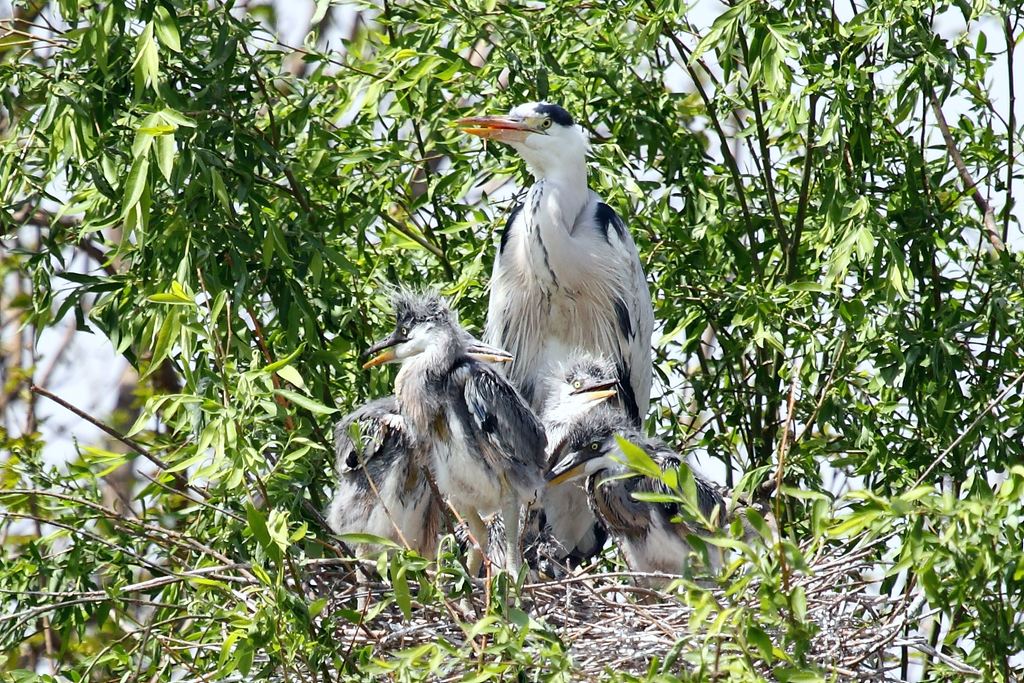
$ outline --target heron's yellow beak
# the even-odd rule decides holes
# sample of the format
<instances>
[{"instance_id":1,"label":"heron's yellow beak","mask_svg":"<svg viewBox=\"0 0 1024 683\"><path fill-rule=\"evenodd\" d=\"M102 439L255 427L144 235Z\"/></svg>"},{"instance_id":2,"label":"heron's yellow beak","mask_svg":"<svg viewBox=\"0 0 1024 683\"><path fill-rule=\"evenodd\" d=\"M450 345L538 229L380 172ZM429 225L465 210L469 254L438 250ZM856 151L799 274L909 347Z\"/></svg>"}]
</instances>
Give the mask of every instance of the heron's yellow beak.
<instances>
[{"instance_id":1,"label":"heron's yellow beak","mask_svg":"<svg viewBox=\"0 0 1024 683\"><path fill-rule=\"evenodd\" d=\"M604 390L588 392L581 394L587 402L598 402L615 396L617 392L613 390Z\"/></svg>"},{"instance_id":2,"label":"heron's yellow beak","mask_svg":"<svg viewBox=\"0 0 1024 683\"><path fill-rule=\"evenodd\" d=\"M395 351L391 348L389 348L373 357L362 365L362 369L367 369L387 363L395 360Z\"/></svg>"},{"instance_id":3,"label":"heron's yellow beak","mask_svg":"<svg viewBox=\"0 0 1024 683\"><path fill-rule=\"evenodd\" d=\"M599 382L594 383L571 392L572 394L580 397L587 403L593 403L602 401L614 396L618 393L615 388L617 384L616 379L611 381Z\"/></svg>"},{"instance_id":4,"label":"heron's yellow beak","mask_svg":"<svg viewBox=\"0 0 1024 683\"><path fill-rule=\"evenodd\" d=\"M573 479L583 474L586 461L578 463L573 464L562 471L558 471L562 468L558 466L547 475L547 486L556 486Z\"/></svg>"},{"instance_id":5,"label":"heron's yellow beak","mask_svg":"<svg viewBox=\"0 0 1024 683\"><path fill-rule=\"evenodd\" d=\"M468 355L480 361L492 363L505 363L513 361L514 357L510 355L501 355L493 353L472 352L468 352Z\"/></svg>"},{"instance_id":6,"label":"heron's yellow beak","mask_svg":"<svg viewBox=\"0 0 1024 683\"><path fill-rule=\"evenodd\" d=\"M397 330L384 339L372 345L363 355L372 357L362 365L363 369L367 369L396 360L396 355L393 347L406 341L406 336Z\"/></svg>"},{"instance_id":7,"label":"heron's yellow beak","mask_svg":"<svg viewBox=\"0 0 1024 683\"><path fill-rule=\"evenodd\" d=\"M536 132L531 126L523 121L504 116L480 116L460 119L456 122L463 132L488 139L492 139L507 143L512 142L521 142L530 134Z\"/></svg>"}]
</instances>

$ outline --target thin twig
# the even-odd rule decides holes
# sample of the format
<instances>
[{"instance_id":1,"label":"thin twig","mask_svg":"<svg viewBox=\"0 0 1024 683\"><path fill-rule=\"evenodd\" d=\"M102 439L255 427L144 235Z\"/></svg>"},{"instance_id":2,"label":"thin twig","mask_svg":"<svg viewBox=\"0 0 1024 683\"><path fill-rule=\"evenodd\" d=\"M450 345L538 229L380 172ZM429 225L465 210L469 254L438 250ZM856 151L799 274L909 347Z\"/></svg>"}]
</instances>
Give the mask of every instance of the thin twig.
<instances>
[{"instance_id":1,"label":"thin twig","mask_svg":"<svg viewBox=\"0 0 1024 683\"><path fill-rule=\"evenodd\" d=\"M83 411L51 392L34 384L30 386L30 391L49 399L97 427L109 435L145 457L162 470L168 470L170 466L158 456L152 453L137 442L105 423ZM190 484L181 473L176 472L171 474L180 487L191 489L205 499L209 497L207 493Z\"/></svg>"},{"instance_id":2,"label":"thin twig","mask_svg":"<svg viewBox=\"0 0 1024 683\"><path fill-rule=\"evenodd\" d=\"M915 488L923 482L940 463L965 439L988 413L1009 395L1012 390L1024 379L1024 372L1022 372L979 413L971 423L929 466L915 481L911 488Z\"/></svg>"},{"instance_id":3,"label":"thin twig","mask_svg":"<svg viewBox=\"0 0 1024 683\"><path fill-rule=\"evenodd\" d=\"M928 96L938 125L950 157L960 176L965 188L965 192L969 193L978 209L983 212L983 222L988 240L996 252L1001 252L1005 250L1004 242L1000 237L996 228L993 209L981 192L965 163L957 147L934 90L930 84L925 81L924 89Z\"/></svg>"}]
</instances>

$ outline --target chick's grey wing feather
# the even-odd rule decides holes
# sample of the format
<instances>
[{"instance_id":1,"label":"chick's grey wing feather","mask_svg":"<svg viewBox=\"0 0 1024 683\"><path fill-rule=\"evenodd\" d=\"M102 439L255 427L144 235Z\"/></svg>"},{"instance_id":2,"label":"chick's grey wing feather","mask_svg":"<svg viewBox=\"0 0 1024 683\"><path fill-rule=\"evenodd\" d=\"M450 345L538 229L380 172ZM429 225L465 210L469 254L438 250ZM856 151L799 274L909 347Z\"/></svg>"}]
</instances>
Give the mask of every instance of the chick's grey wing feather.
<instances>
[{"instance_id":1,"label":"chick's grey wing feather","mask_svg":"<svg viewBox=\"0 0 1024 683\"><path fill-rule=\"evenodd\" d=\"M339 475L349 472L360 467L360 457L365 464L389 447L393 450L406 450L413 444L413 437L410 425L400 413L396 399L392 396L366 403L342 418L334 426L334 445L336 460L336 470ZM361 444L354 443L352 436L352 425L357 425Z\"/></svg>"},{"instance_id":2,"label":"chick's grey wing feather","mask_svg":"<svg viewBox=\"0 0 1024 683\"><path fill-rule=\"evenodd\" d=\"M513 481L521 487L533 489L543 484L546 438L543 426L518 392L498 371L481 363L474 362L461 366L456 372L454 378L462 387L465 402L477 441L484 446L485 456L511 462L516 466L504 469L511 473Z\"/></svg>"},{"instance_id":3,"label":"chick's grey wing feather","mask_svg":"<svg viewBox=\"0 0 1024 683\"><path fill-rule=\"evenodd\" d=\"M635 500L631 495L647 477L636 477L628 479L606 480L598 480L595 476L588 479L589 499L593 511L612 533L629 537L643 537L651 527L651 517L654 512L651 504Z\"/></svg>"}]
</instances>

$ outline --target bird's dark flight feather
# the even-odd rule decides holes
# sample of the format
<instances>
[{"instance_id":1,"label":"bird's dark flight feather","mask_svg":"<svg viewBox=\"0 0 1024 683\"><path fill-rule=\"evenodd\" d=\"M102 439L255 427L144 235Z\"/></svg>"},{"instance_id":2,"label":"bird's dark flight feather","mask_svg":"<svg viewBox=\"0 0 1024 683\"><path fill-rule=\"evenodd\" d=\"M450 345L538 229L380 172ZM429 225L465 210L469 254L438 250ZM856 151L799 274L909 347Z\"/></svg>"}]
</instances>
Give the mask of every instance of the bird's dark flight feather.
<instances>
[{"instance_id":1,"label":"bird's dark flight feather","mask_svg":"<svg viewBox=\"0 0 1024 683\"><path fill-rule=\"evenodd\" d=\"M478 432L476 442L490 446L484 457L514 462L520 466L502 466L498 471L508 471L511 479L517 488L529 490L538 488L543 482L540 474L545 466L546 437L543 426L519 394L499 372L487 365L473 361L459 365L452 375L452 382L461 385L471 424Z\"/></svg>"},{"instance_id":2,"label":"bird's dark flight feather","mask_svg":"<svg viewBox=\"0 0 1024 683\"><path fill-rule=\"evenodd\" d=\"M510 213L500 237L499 254L504 252L507 242L509 238L512 226L517 217L523 208L523 204L521 203L515 206Z\"/></svg>"},{"instance_id":3,"label":"bird's dark flight feather","mask_svg":"<svg viewBox=\"0 0 1024 683\"><path fill-rule=\"evenodd\" d=\"M609 205L602 202L597 204L596 215L597 225L606 241L610 242L608 235L609 233L609 228L614 228L620 240L624 240L626 236L626 230L625 225L621 219Z\"/></svg>"}]
</instances>

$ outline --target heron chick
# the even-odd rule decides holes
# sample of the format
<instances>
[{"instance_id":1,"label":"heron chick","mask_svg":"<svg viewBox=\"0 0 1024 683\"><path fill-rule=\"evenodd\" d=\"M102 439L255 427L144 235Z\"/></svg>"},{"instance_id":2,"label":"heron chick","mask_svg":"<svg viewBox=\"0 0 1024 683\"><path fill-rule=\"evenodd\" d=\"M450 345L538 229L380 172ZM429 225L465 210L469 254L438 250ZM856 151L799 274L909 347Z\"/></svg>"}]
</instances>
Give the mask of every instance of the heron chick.
<instances>
[{"instance_id":1,"label":"heron chick","mask_svg":"<svg viewBox=\"0 0 1024 683\"><path fill-rule=\"evenodd\" d=\"M605 357L595 356L584 351L577 351L566 361L558 366L558 371L547 380L544 409L541 415L548 441L548 470L557 466L557 458L554 453L555 446L563 442L572 427L580 417L604 402L615 403L617 378L616 366ZM567 559L576 564L595 556L601 549L607 537L607 533L588 505L587 494L580 480L562 486L547 488L542 499L544 521L551 535L565 553L557 559Z\"/></svg>"},{"instance_id":2,"label":"heron chick","mask_svg":"<svg viewBox=\"0 0 1024 683\"><path fill-rule=\"evenodd\" d=\"M626 459L616 438L617 434L642 449L663 472L678 469L683 460L676 452L657 439L649 439L637 431L616 411L599 408L583 414L555 450L562 460L548 473L549 487L585 477L589 502L593 511L620 546L627 563L634 571L670 574L686 574L691 548L686 536L709 534L706 524L689 513L679 503L641 501L633 497L634 492L673 495L673 491L659 479L637 474L626 465ZM721 495L712 484L693 473L699 513L716 527L724 525L725 504ZM709 553L713 567L716 562L715 553Z\"/></svg>"},{"instance_id":3,"label":"heron chick","mask_svg":"<svg viewBox=\"0 0 1024 683\"><path fill-rule=\"evenodd\" d=\"M500 510L504 521L507 569L518 572L520 564L520 507L535 500L544 486L546 440L543 427L516 389L494 368L467 353L465 334L445 300L435 292L418 293L400 288L393 297L397 325L391 335L367 350L375 355L363 368L396 361L402 364L395 381L395 392L400 408L430 452L430 467L438 488L468 524L481 549L488 546L488 531L482 517ZM479 550L473 550L467 563L470 573L475 576L483 559Z\"/></svg>"},{"instance_id":4,"label":"heron chick","mask_svg":"<svg viewBox=\"0 0 1024 683\"><path fill-rule=\"evenodd\" d=\"M443 518L443 503L433 492L428 480L428 455L417 440L414 428L402 414L394 395L365 403L335 423L334 436L336 485L327 514L328 523L336 534L361 533L375 535L408 547L427 557L434 554ZM484 343L465 332L464 337L469 354L481 361L498 363L511 361L512 356L503 350Z\"/></svg>"},{"instance_id":5,"label":"heron chick","mask_svg":"<svg viewBox=\"0 0 1024 683\"><path fill-rule=\"evenodd\" d=\"M493 266L485 340L510 351L515 357L508 369L509 377L536 410L544 408L543 383L558 362L564 361L578 347L611 358L615 364L622 403L633 423L639 426L648 409L652 379L651 341L654 319L650 291L634 240L622 219L588 187L586 157L589 146L587 136L566 110L556 104L537 102L515 106L507 116L484 116L459 119L463 132L509 144L526 162L536 179L523 201L508 218Z\"/></svg>"},{"instance_id":6,"label":"heron chick","mask_svg":"<svg viewBox=\"0 0 1024 683\"><path fill-rule=\"evenodd\" d=\"M409 547L425 557L434 554L443 516L443 504L433 493L428 481L426 454L417 440L413 425L402 415L394 396L367 402L337 422L334 429L335 465L337 483L328 512L328 521L335 534L364 533L379 536Z\"/></svg>"}]
</instances>

